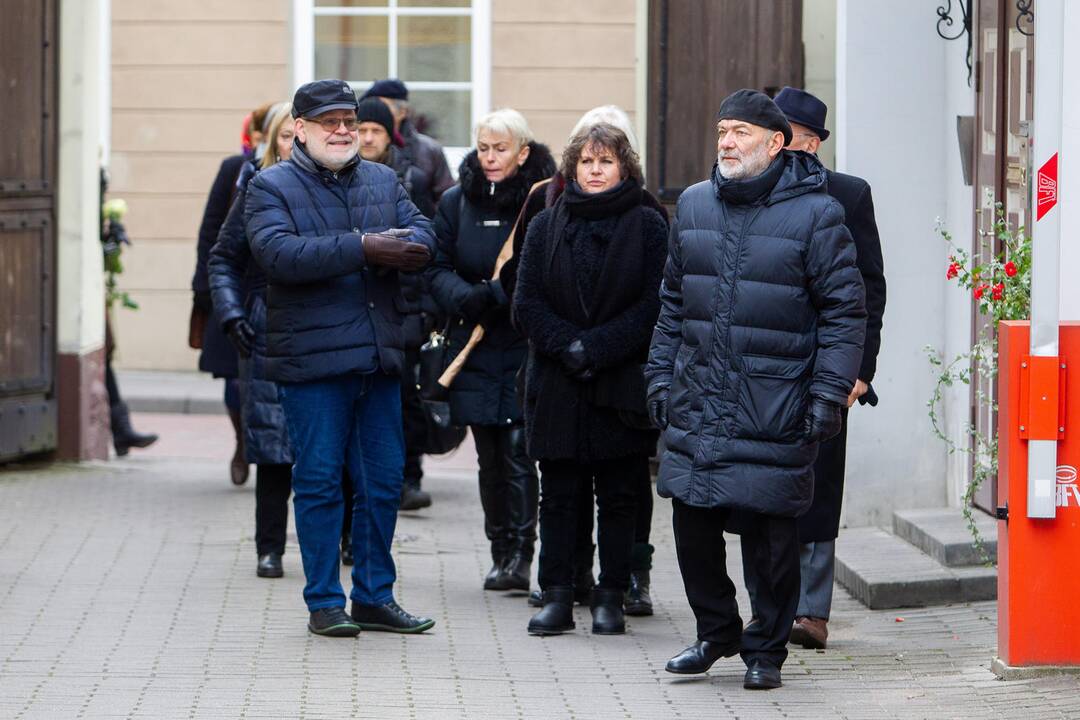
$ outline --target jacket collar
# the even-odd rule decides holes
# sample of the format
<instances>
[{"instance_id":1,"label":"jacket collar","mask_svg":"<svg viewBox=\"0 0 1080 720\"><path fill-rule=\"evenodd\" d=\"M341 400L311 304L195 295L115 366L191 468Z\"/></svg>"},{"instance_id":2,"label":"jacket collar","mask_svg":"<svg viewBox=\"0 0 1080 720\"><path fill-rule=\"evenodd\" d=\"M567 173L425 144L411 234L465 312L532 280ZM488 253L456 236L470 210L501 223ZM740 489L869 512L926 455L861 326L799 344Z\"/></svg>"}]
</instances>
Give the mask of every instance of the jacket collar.
<instances>
[{"instance_id":1,"label":"jacket collar","mask_svg":"<svg viewBox=\"0 0 1080 720\"><path fill-rule=\"evenodd\" d=\"M318 163L307 153L305 145L298 140L294 139L292 152L290 158L299 168L308 173L318 176L336 178L349 177L360 162L359 152L342 168L336 172L332 171Z\"/></svg>"}]
</instances>

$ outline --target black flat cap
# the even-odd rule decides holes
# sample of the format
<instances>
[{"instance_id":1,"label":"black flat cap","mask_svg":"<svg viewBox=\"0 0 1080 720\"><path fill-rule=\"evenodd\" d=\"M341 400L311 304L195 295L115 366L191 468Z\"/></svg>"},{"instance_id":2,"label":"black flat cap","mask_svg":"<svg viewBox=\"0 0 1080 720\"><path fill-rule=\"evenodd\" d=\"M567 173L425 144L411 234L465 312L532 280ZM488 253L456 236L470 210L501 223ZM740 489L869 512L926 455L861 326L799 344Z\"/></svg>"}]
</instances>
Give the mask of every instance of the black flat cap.
<instances>
[{"instance_id":1,"label":"black flat cap","mask_svg":"<svg viewBox=\"0 0 1080 720\"><path fill-rule=\"evenodd\" d=\"M773 100L790 122L794 122L804 126L814 131L823 142L831 135L825 127L827 112L827 105L818 98L810 93L803 90L790 87L784 87Z\"/></svg>"},{"instance_id":2,"label":"black flat cap","mask_svg":"<svg viewBox=\"0 0 1080 720\"><path fill-rule=\"evenodd\" d=\"M362 98L377 97L401 100L408 100L408 91L406 86L401 80L394 78L377 80L364 94Z\"/></svg>"},{"instance_id":3,"label":"black flat cap","mask_svg":"<svg viewBox=\"0 0 1080 720\"><path fill-rule=\"evenodd\" d=\"M292 114L293 118L302 117L315 117L326 112L342 109L356 110L358 104L355 93L346 81L335 79L325 79L304 84L294 93Z\"/></svg>"},{"instance_id":4,"label":"black flat cap","mask_svg":"<svg viewBox=\"0 0 1080 720\"><path fill-rule=\"evenodd\" d=\"M784 114L772 99L762 92L750 89L742 89L733 93L723 100L717 116L718 120L730 119L739 120L771 130L783 133L785 146L791 143L793 135L791 128Z\"/></svg>"}]
</instances>

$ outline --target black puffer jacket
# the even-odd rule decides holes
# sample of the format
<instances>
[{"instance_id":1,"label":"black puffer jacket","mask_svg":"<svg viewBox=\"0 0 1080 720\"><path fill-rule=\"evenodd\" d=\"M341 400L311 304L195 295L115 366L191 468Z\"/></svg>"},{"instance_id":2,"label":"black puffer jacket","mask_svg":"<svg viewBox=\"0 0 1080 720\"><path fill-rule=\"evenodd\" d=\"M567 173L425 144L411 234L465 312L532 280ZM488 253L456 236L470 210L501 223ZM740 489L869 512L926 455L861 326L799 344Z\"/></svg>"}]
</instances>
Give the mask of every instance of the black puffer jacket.
<instances>
[{"instance_id":1,"label":"black puffer jacket","mask_svg":"<svg viewBox=\"0 0 1080 720\"><path fill-rule=\"evenodd\" d=\"M653 338L646 376L650 393L669 386L669 424L663 433L666 449L658 477L658 493L695 506L741 508L774 515L797 516L807 510L813 497L813 465L818 445L804 440L803 425L810 395L844 404L859 370L865 331L864 289L841 206L825 193L825 168L811 155L785 151L761 177L743 182L725 180L715 170L712 179L689 187L679 199L661 292L662 310ZM764 190L755 196L745 191L755 183Z\"/></svg>"},{"instance_id":2,"label":"black puffer jacket","mask_svg":"<svg viewBox=\"0 0 1080 720\"><path fill-rule=\"evenodd\" d=\"M533 142L527 161L510 179L494 184L487 181L479 164L475 150L466 155L459 169L459 184L442 194L434 224L438 245L433 263L426 272L432 296L451 319L448 337L450 356L455 357L467 343L474 327L461 316L460 309L472 286L491 279L496 261L532 185L554 174L555 162L546 146ZM474 350L450 389L451 418L456 425L509 425L522 423L522 411L517 396L515 379L527 353L527 343L509 322L509 300L497 281L491 284L499 305L485 318L485 338Z\"/></svg>"}]
</instances>

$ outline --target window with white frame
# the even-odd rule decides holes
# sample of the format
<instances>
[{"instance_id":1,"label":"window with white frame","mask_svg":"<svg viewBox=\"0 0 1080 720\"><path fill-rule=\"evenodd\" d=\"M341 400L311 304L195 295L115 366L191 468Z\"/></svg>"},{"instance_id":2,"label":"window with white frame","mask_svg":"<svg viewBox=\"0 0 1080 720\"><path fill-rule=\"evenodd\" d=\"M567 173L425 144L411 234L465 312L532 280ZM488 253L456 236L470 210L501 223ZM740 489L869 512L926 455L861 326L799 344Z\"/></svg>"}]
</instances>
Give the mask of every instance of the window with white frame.
<instances>
[{"instance_id":1,"label":"window with white frame","mask_svg":"<svg viewBox=\"0 0 1080 720\"><path fill-rule=\"evenodd\" d=\"M490 0L294 0L295 79L298 83L318 78L334 77L347 80L360 95L376 80L391 77L400 78L409 88L409 105L419 129L447 146L448 155L456 156L471 143L471 126L489 108L490 86Z\"/></svg>"}]
</instances>

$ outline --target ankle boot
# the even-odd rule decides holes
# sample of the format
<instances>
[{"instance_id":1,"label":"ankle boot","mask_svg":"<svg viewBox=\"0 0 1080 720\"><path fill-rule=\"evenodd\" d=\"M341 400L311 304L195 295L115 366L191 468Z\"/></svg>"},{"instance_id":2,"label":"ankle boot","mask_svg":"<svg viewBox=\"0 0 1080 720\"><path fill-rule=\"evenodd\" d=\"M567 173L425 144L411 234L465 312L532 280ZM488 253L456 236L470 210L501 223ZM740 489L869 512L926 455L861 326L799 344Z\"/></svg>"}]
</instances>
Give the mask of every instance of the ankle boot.
<instances>
[{"instance_id":1,"label":"ankle boot","mask_svg":"<svg viewBox=\"0 0 1080 720\"><path fill-rule=\"evenodd\" d=\"M111 430L113 437L114 447L118 456L123 456L127 455L131 447L144 448L152 444L158 440L158 435L136 433L131 424L128 406L122 401L110 407Z\"/></svg>"},{"instance_id":2,"label":"ankle boot","mask_svg":"<svg viewBox=\"0 0 1080 720\"><path fill-rule=\"evenodd\" d=\"M630 586L625 597L625 614L629 616L653 616L653 607L650 594L650 570L639 570L630 572Z\"/></svg>"},{"instance_id":3,"label":"ankle boot","mask_svg":"<svg viewBox=\"0 0 1080 720\"><path fill-rule=\"evenodd\" d=\"M483 586L484 590L501 590L500 583L500 579L506 560L502 555L492 552L493 565L484 577Z\"/></svg>"},{"instance_id":4,"label":"ankle boot","mask_svg":"<svg viewBox=\"0 0 1080 720\"><path fill-rule=\"evenodd\" d=\"M592 633L604 635L621 634L625 633L625 623L623 605L623 593L618 590L608 588L594 587L590 607L593 619L592 626Z\"/></svg>"},{"instance_id":5,"label":"ankle boot","mask_svg":"<svg viewBox=\"0 0 1080 720\"><path fill-rule=\"evenodd\" d=\"M529 634L542 636L562 634L575 628L573 617L573 587L555 586L543 590L544 607L530 619L528 626Z\"/></svg>"},{"instance_id":6,"label":"ankle boot","mask_svg":"<svg viewBox=\"0 0 1080 720\"><path fill-rule=\"evenodd\" d=\"M531 560L522 553L514 553L503 567L496 583L501 590L516 590L528 592L530 586L531 568Z\"/></svg>"},{"instance_id":7,"label":"ankle boot","mask_svg":"<svg viewBox=\"0 0 1080 720\"><path fill-rule=\"evenodd\" d=\"M247 483L249 472L249 465L246 460L244 446L244 432L239 411L229 410L229 416L234 428L236 443L234 454L230 462L230 476L233 484L239 486Z\"/></svg>"}]
</instances>

